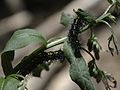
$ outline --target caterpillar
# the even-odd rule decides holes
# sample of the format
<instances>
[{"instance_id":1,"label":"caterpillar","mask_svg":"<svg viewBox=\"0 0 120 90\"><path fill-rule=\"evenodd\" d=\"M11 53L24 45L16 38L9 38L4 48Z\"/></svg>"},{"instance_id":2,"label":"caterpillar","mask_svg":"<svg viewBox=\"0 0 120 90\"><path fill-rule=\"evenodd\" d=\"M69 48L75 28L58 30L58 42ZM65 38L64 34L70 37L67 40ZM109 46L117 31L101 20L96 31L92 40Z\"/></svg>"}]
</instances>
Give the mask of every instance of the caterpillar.
<instances>
[{"instance_id":1,"label":"caterpillar","mask_svg":"<svg viewBox=\"0 0 120 90\"><path fill-rule=\"evenodd\" d=\"M59 60L57 61L63 62L65 59L64 55L62 50L61 49L56 51L42 52L38 55L30 62L25 62L27 63L26 66L22 67L19 71L20 74L24 76L32 72L32 70L33 70L40 64L50 61Z\"/></svg>"},{"instance_id":2,"label":"caterpillar","mask_svg":"<svg viewBox=\"0 0 120 90\"><path fill-rule=\"evenodd\" d=\"M74 20L72 26L71 24L71 29L69 31L68 35L68 39L71 44L71 47L75 49L74 53L75 57L80 57L80 53L79 55L80 49L80 43L78 39L78 34L79 36L80 29L82 29L86 24L85 20L83 19L79 16L77 16Z\"/></svg>"}]
</instances>

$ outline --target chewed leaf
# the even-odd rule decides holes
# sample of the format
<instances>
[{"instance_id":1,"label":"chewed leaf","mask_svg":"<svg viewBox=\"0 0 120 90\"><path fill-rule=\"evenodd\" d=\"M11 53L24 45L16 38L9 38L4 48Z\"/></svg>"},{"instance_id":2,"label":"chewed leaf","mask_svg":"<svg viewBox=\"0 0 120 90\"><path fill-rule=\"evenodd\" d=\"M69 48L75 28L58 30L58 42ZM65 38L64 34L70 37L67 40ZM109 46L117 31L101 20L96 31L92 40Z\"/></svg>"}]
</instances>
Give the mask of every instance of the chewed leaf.
<instances>
[{"instance_id":1,"label":"chewed leaf","mask_svg":"<svg viewBox=\"0 0 120 90\"><path fill-rule=\"evenodd\" d=\"M7 43L3 52L14 50L22 48L32 43L39 43L45 45L47 44L45 43L47 43L45 39L40 33L35 30L31 29L22 29L24 30L19 30L15 32Z\"/></svg>"},{"instance_id":2,"label":"chewed leaf","mask_svg":"<svg viewBox=\"0 0 120 90\"><path fill-rule=\"evenodd\" d=\"M69 15L71 14L62 13L60 21L61 24L67 27L67 26L71 25L73 21L75 16Z\"/></svg>"},{"instance_id":3,"label":"chewed leaf","mask_svg":"<svg viewBox=\"0 0 120 90\"><path fill-rule=\"evenodd\" d=\"M74 50L73 50L68 42L65 42L64 45L64 50L63 48L64 54L66 58L69 62L70 63L70 67L69 71L71 79L82 89L80 90L95 90L91 80L90 77L89 70L88 72L88 67L83 57L81 56L80 58L76 58L74 54Z\"/></svg>"},{"instance_id":4,"label":"chewed leaf","mask_svg":"<svg viewBox=\"0 0 120 90\"><path fill-rule=\"evenodd\" d=\"M11 63L14 58L14 52L17 48L18 49L22 48L32 43L40 43L42 45L46 46L47 42L43 36L39 33L36 31L32 29L22 29L24 30L19 30L15 32L7 43L4 50L3 51L2 56L1 54L1 59L3 70L6 76L7 75L8 75L12 73L13 71L12 65Z\"/></svg>"}]
</instances>

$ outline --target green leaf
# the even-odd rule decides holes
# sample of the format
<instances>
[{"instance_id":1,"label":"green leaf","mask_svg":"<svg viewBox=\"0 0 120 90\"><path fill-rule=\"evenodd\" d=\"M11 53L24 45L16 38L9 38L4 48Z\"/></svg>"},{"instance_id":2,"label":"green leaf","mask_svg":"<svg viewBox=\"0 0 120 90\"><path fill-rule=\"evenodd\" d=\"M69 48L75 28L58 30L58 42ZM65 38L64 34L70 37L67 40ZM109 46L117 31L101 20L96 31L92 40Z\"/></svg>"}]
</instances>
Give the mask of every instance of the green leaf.
<instances>
[{"instance_id":1,"label":"green leaf","mask_svg":"<svg viewBox=\"0 0 120 90\"><path fill-rule=\"evenodd\" d=\"M24 80L22 80L22 82L19 80L21 78L21 79L24 79L24 77L20 75L17 75L17 74L12 74L4 78L2 77L0 78L0 90L25 90L24 88L26 87L26 84L24 84L25 82ZM21 83L22 85L20 85ZM23 84L22 83L23 83Z\"/></svg>"},{"instance_id":2,"label":"green leaf","mask_svg":"<svg viewBox=\"0 0 120 90\"><path fill-rule=\"evenodd\" d=\"M119 8L120 6L120 0L116 0L116 4L117 4Z\"/></svg>"},{"instance_id":3,"label":"green leaf","mask_svg":"<svg viewBox=\"0 0 120 90\"><path fill-rule=\"evenodd\" d=\"M6 76L11 74L13 71L12 63L11 63L14 58L14 51L7 51L9 52L4 52L1 56L1 62L4 73Z\"/></svg>"},{"instance_id":4,"label":"green leaf","mask_svg":"<svg viewBox=\"0 0 120 90\"><path fill-rule=\"evenodd\" d=\"M17 88L20 82L17 78L12 76L8 76L6 79L2 78L0 80L0 90L18 90L18 88Z\"/></svg>"},{"instance_id":5,"label":"green leaf","mask_svg":"<svg viewBox=\"0 0 120 90\"><path fill-rule=\"evenodd\" d=\"M82 9L78 9L77 11L74 10L75 13L80 17L90 24L96 23L93 17L83 10Z\"/></svg>"},{"instance_id":6,"label":"green leaf","mask_svg":"<svg viewBox=\"0 0 120 90\"><path fill-rule=\"evenodd\" d=\"M82 89L80 90L95 90L93 85L91 81L89 72L88 67L83 57L81 56L80 58L76 58L74 54L74 51L71 47L69 43L70 42L65 42L64 45L64 50L63 48L64 54L66 58L69 62L70 63L70 67L69 71L71 79Z\"/></svg>"},{"instance_id":7,"label":"green leaf","mask_svg":"<svg viewBox=\"0 0 120 90\"><path fill-rule=\"evenodd\" d=\"M71 14L62 13L60 21L61 24L67 27L67 26L71 25L75 17L76 16L69 15Z\"/></svg>"},{"instance_id":8,"label":"green leaf","mask_svg":"<svg viewBox=\"0 0 120 90\"><path fill-rule=\"evenodd\" d=\"M39 33L36 31L32 29L22 29L24 30L19 30L15 32L7 43L4 50L3 51L3 52L1 56L3 70L5 75L8 75L12 73L13 71L12 65L11 63L14 58L14 50L22 48L32 43L39 43L43 45L46 45L47 43L47 42L43 36Z\"/></svg>"},{"instance_id":9,"label":"green leaf","mask_svg":"<svg viewBox=\"0 0 120 90\"><path fill-rule=\"evenodd\" d=\"M3 88L0 90L17 90L17 87L20 81L14 78L10 77L5 80Z\"/></svg>"},{"instance_id":10,"label":"green leaf","mask_svg":"<svg viewBox=\"0 0 120 90\"><path fill-rule=\"evenodd\" d=\"M31 29L22 29L24 30L19 30L15 32L7 43L3 52L10 51L22 48L32 43L39 43L44 45L48 44L47 43L45 39L40 33L35 30Z\"/></svg>"},{"instance_id":11,"label":"green leaf","mask_svg":"<svg viewBox=\"0 0 120 90\"><path fill-rule=\"evenodd\" d=\"M87 44L88 48L88 49L91 53L92 50L94 53L95 58L98 60L99 60L100 56L99 57L99 53L102 48L97 40L97 37L93 34L88 40Z\"/></svg>"},{"instance_id":12,"label":"green leaf","mask_svg":"<svg viewBox=\"0 0 120 90\"><path fill-rule=\"evenodd\" d=\"M5 80L2 76L0 79L0 90L1 90L1 89L3 86L4 80Z\"/></svg>"}]
</instances>

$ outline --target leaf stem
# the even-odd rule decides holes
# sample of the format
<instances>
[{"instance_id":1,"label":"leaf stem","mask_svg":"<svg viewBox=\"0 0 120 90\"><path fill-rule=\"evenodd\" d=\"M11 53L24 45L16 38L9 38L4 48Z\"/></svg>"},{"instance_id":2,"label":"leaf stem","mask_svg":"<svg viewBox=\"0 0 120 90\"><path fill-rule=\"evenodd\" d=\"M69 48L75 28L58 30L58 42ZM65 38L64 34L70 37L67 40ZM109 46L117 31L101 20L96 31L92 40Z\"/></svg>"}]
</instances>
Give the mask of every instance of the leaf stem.
<instances>
[{"instance_id":1,"label":"leaf stem","mask_svg":"<svg viewBox=\"0 0 120 90\"><path fill-rule=\"evenodd\" d=\"M103 14L104 15L108 13L110 9L115 5L113 4L109 5L108 7Z\"/></svg>"},{"instance_id":2,"label":"leaf stem","mask_svg":"<svg viewBox=\"0 0 120 90\"><path fill-rule=\"evenodd\" d=\"M94 56L89 52L89 51L82 47L80 47L80 48L89 54L92 58L92 60L96 61L95 60Z\"/></svg>"},{"instance_id":3,"label":"leaf stem","mask_svg":"<svg viewBox=\"0 0 120 90\"><path fill-rule=\"evenodd\" d=\"M108 7L102 15L96 19L96 22L98 22L110 14L111 13L107 13L111 10L110 9L115 5L113 4L109 5Z\"/></svg>"},{"instance_id":4,"label":"leaf stem","mask_svg":"<svg viewBox=\"0 0 120 90\"><path fill-rule=\"evenodd\" d=\"M55 46L63 43L67 38L68 37L65 37L58 39L52 42L47 44L46 49L48 49Z\"/></svg>"}]
</instances>

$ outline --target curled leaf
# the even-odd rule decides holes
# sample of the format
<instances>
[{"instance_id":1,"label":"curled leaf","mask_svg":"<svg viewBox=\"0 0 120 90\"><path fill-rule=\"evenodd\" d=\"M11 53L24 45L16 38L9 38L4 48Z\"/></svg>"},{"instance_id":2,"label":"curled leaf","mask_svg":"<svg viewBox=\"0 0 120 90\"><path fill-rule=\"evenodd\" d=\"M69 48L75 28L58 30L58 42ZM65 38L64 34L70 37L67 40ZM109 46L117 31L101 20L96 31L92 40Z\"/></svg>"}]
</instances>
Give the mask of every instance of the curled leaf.
<instances>
[{"instance_id":1,"label":"curled leaf","mask_svg":"<svg viewBox=\"0 0 120 90\"><path fill-rule=\"evenodd\" d=\"M114 88L117 86L117 81L115 79L112 75L112 74L105 72L99 69L97 65L96 64L95 60L93 60L88 63L88 64L90 75L95 78L97 83L100 83L102 81L106 89L107 90L111 90L111 87ZM113 85L110 85L110 81L112 84Z\"/></svg>"},{"instance_id":2,"label":"curled leaf","mask_svg":"<svg viewBox=\"0 0 120 90\"><path fill-rule=\"evenodd\" d=\"M4 52L1 56L1 62L4 73L6 76L12 74L13 73L13 69L12 62L14 58L14 51L6 51L8 52Z\"/></svg>"},{"instance_id":3,"label":"curled leaf","mask_svg":"<svg viewBox=\"0 0 120 90\"><path fill-rule=\"evenodd\" d=\"M98 42L96 36L94 35L93 34L90 38L90 40L89 38L87 43L88 49L90 52L93 51L96 59L99 60L100 56L99 57L99 53L102 48Z\"/></svg>"},{"instance_id":4,"label":"curled leaf","mask_svg":"<svg viewBox=\"0 0 120 90\"><path fill-rule=\"evenodd\" d=\"M35 30L31 29L22 29L24 30L19 30L15 32L7 43L2 53L1 58L2 66L4 73L6 76L14 72L12 66L12 64L11 63L14 58L14 52L17 48L18 49L22 48L32 43L40 43L42 45L46 46L47 42L43 36Z\"/></svg>"},{"instance_id":5,"label":"curled leaf","mask_svg":"<svg viewBox=\"0 0 120 90\"><path fill-rule=\"evenodd\" d=\"M113 87L111 88L116 88L117 86L117 82L113 76L112 74L105 72L105 74L108 80L114 84L109 86Z\"/></svg>"},{"instance_id":6,"label":"curled leaf","mask_svg":"<svg viewBox=\"0 0 120 90\"><path fill-rule=\"evenodd\" d=\"M108 39L108 48L112 55L113 56L114 55L114 51L116 50L117 54L119 54L119 52L117 44L113 35L111 35ZM112 42L114 46L114 48L112 47L111 46ZM114 49L115 47L115 50Z\"/></svg>"},{"instance_id":7,"label":"curled leaf","mask_svg":"<svg viewBox=\"0 0 120 90\"><path fill-rule=\"evenodd\" d=\"M99 83L102 79L101 69L100 71L95 64L95 61L93 60L91 60L88 64L90 75L95 78L97 83Z\"/></svg>"},{"instance_id":8,"label":"curled leaf","mask_svg":"<svg viewBox=\"0 0 120 90\"><path fill-rule=\"evenodd\" d=\"M93 47L93 51L96 59L99 60L100 56L99 57L100 48L98 44L95 44Z\"/></svg>"},{"instance_id":9,"label":"curled leaf","mask_svg":"<svg viewBox=\"0 0 120 90\"><path fill-rule=\"evenodd\" d=\"M93 46L93 40L89 39L88 38L87 47L88 45L88 49L90 52L94 49L92 48Z\"/></svg>"}]
</instances>

